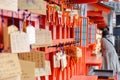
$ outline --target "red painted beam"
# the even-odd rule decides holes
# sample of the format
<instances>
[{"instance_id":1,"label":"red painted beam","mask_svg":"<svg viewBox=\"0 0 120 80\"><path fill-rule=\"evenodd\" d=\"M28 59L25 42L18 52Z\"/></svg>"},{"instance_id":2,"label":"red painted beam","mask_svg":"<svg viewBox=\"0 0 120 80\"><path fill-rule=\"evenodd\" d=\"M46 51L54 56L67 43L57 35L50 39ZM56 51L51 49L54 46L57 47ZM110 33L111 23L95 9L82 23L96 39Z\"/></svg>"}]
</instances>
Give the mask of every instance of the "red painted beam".
<instances>
[{"instance_id":1,"label":"red painted beam","mask_svg":"<svg viewBox=\"0 0 120 80\"><path fill-rule=\"evenodd\" d=\"M76 4L89 3L97 3L99 1L97 0L72 0L70 1Z\"/></svg>"},{"instance_id":2,"label":"red painted beam","mask_svg":"<svg viewBox=\"0 0 120 80\"><path fill-rule=\"evenodd\" d=\"M93 23L96 23L99 29L100 28L105 28L106 26L106 24L104 20L104 17L100 16L98 17L90 17L91 20L95 22Z\"/></svg>"},{"instance_id":3,"label":"red painted beam","mask_svg":"<svg viewBox=\"0 0 120 80\"><path fill-rule=\"evenodd\" d=\"M98 0L100 1L109 2L109 0Z\"/></svg>"},{"instance_id":4,"label":"red painted beam","mask_svg":"<svg viewBox=\"0 0 120 80\"><path fill-rule=\"evenodd\" d=\"M100 22L104 22L104 20L95 20L96 23Z\"/></svg>"},{"instance_id":5,"label":"red painted beam","mask_svg":"<svg viewBox=\"0 0 120 80\"><path fill-rule=\"evenodd\" d=\"M99 28L106 28L106 25L99 25L101 26L96 26Z\"/></svg>"},{"instance_id":6,"label":"red painted beam","mask_svg":"<svg viewBox=\"0 0 120 80\"><path fill-rule=\"evenodd\" d=\"M102 16L102 11L87 11L87 16Z\"/></svg>"},{"instance_id":7,"label":"red painted beam","mask_svg":"<svg viewBox=\"0 0 120 80\"><path fill-rule=\"evenodd\" d=\"M97 25L107 25L104 23L97 23Z\"/></svg>"},{"instance_id":8,"label":"red painted beam","mask_svg":"<svg viewBox=\"0 0 120 80\"><path fill-rule=\"evenodd\" d=\"M110 8L104 5L96 3L90 5L96 8L100 11L103 11L109 14L111 10Z\"/></svg>"},{"instance_id":9,"label":"red painted beam","mask_svg":"<svg viewBox=\"0 0 120 80\"><path fill-rule=\"evenodd\" d=\"M104 19L101 15L100 17L93 17L90 19L97 20L99 21L100 20L104 21Z\"/></svg>"},{"instance_id":10,"label":"red painted beam","mask_svg":"<svg viewBox=\"0 0 120 80\"><path fill-rule=\"evenodd\" d=\"M106 26L106 24L97 24L97 26Z\"/></svg>"},{"instance_id":11,"label":"red painted beam","mask_svg":"<svg viewBox=\"0 0 120 80\"><path fill-rule=\"evenodd\" d=\"M103 21L101 22L97 22L97 24L107 24Z\"/></svg>"},{"instance_id":12,"label":"red painted beam","mask_svg":"<svg viewBox=\"0 0 120 80\"><path fill-rule=\"evenodd\" d=\"M92 19L90 20L96 23L103 22L105 21L102 19Z\"/></svg>"}]
</instances>

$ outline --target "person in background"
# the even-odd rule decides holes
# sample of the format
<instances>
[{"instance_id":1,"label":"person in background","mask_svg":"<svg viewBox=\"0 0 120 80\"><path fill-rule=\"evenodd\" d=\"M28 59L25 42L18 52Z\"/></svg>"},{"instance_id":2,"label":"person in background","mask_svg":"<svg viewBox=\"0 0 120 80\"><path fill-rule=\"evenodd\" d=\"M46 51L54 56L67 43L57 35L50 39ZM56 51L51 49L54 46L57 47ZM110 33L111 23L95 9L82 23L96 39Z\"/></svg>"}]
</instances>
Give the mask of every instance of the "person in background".
<instances>
[{"instance_id":1,"label":"person in background","mask_svg":"<svg viewBox=\"0 0 120 80\"><path fill-rule=\"evenodd\" d=\"M108 29L104 29L102 33L101 47L102 48L103 62L102 69L107 70L112 70L116 72L116 80L118 80L118 72L120 72L120 69L118 56L115 49L110 36L109 34L109 30Z\"/></svg>"}]
</instances>

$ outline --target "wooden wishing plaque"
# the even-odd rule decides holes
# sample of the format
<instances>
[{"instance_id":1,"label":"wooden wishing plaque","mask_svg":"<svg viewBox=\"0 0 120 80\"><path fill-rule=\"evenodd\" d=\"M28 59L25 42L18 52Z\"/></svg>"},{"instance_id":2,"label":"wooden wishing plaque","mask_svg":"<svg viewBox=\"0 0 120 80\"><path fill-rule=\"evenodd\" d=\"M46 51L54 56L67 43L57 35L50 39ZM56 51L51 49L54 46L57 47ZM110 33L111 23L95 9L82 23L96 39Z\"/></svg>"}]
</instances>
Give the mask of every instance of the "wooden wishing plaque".
<instances>
[{"instance_id":1,"label":"wooden wishing plaque","mask_svg":"<svg viewBox=\"0 0 120 80\"><path fill-rule=\"evenodd\" d=\"M0 9L8 10L13 11L17 11L18 9L18 0L0 0Z\"/></svg>"},{"instance_id":2,"label":"wooden wishing plaque","mask_svg":"<svg viewBox=\"0 0 120 80\"><path fill-rule=\"evenodd\" d=\"M18 76L11 77L4 79L1 80L21 80L21 75L16 75Z\"/></svg>"},{"instance_id":3,"label":"wooden wishing plaque","mask_svg":"<svg viewBox=\"0 0 120 80\"><path fill-rule=\"evenodd\" d=\"M28 35L29 40L29 44L31 44L35 43L35 28L30 24L29 24L26 29L26 31Z\"/></svg>"},{"instance_id":4,"label":"wooden wishing plaque","mask_svg":"<svg viewBox=\"0 0 120 80\"><path fill-rule=\"evenodd\" d=\"M3 25L3 38L4 50L6 50L10 47L9 43L10 43L8 31L8 29L6 25Z\"/></svg>"},{"instance_id":5,"label":"wooden wishing plaque","mask_svg":"<svg viewBox=\"0 0 120 80\"><path fill-rule=\"evenodd\" d=\"M31 12L34 13L45 15L46 15L46 13L47 7L46 9L47 2L43 0L17 0L19 1L18 4L19 9L25 9L26 11L26 9Z\"/></svg>"},{"instance_id":6,"label":"wooden wishing plaque","mask_svg":"<svg viewBox=\"0 0 120 80\"><path fill-rule=\"evenodd\" d=\"M21 32L15 32L10 34L11 48L11 52L14 53L19 53L26 52L30 52L30 45L28 41L28 37L27 33Z\"/></svg>"},{"instance_id":7,"label":"wooden wishing plaque","mask_svg":"<svg viewBox=\"0 0 120 80\"><path fill-rule=\"evenodd\" d=\"M22 60L20 60L20 61L22 72L21 80L34 80L35 76L35 63L33 62Z\"/></svg>"},{"instance_id":8,"label":"wooden wishing plaque","mask_svg":"<svg viewBox=\"0 0 120 80\"><path fill-rule=\"evenodd\" d=\"M8 34L15 32L19 31L18 30L18 29L15 25L12 25L8 26Z\"/></svg>"},{"instance_id":9,"label":"wooden wishing plaque","mask_svg":"<svg viewBox=\"0 0 120 80\"><path fill-rule=\"evenodd\" d=\"M8 26L3 25L3 40L4 46L4 50L6 50L10 49L10 35L8 34L18 31L18 29L15 25L11 25L7 27Z\"/></svg>"},{"instance_id":10,"label":"wooden wishing plaque","mask_svg":"<svg viewBox=\"0 0 120 80\"><path fill-rule=\"evenodd\" d=\"M7 78L19 75L21 74L21 70L20 65L17 54L0 54L0 80L5 79L6 80L6 78Z\"/></svg>"},{"instance_id":11,"label":"wooden wishing plaque","mask_svg":"<svg viewBox=\"0 0 120 80\"><path fill-rule=\"evenodd\" d=\"M51 46L52 44L52 38L51 31L43 29L37 29L36 32L36 43L32 45L35 46Z\"/></svg>"},{"instance_id":12,"label":"wooden wishing plaque","mask_svg":"<svg viewBox=\"0 0 120 80\"><path fill-rule=\"evenodd\" d=\"M30 51L32 52L24 53L20 53L19 55L19 59L24 60L35 62L35 67L38 68L44 68L45 66L45 53L41 51Z\"/></svg>"},{"instance_id":13,"label":"wooden wishing plaque","mask_svg":"<svg viewBox=\"0 0 120 80\"><path fill-rule=\"evenodd\" d=\"M35 71L35 75L36 77L40 76L44 76L51 75L51 70L50 61L45 61L45 68L36 68Z\"/></svg>"}]
</instances>

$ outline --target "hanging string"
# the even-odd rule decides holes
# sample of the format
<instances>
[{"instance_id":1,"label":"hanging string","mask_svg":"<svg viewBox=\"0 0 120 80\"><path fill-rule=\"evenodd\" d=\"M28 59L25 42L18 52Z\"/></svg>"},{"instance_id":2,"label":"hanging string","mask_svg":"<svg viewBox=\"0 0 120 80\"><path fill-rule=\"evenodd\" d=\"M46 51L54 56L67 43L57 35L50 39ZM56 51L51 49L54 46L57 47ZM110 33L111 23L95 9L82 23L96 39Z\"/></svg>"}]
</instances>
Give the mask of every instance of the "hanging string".
<instances>
[{"instance_id":1,"label":"hanging string","mask_svg":"<svg viewBox=\"0 0 120 80\"><path fill-rule=\"evenodd\" d=\"M56 44L56 53L58 53L58 46Z\"/></svg>"},{"instance_id":2,"label":"hanging string","mask_svg":"<svg viewBox=\"0 0 120 80\"><path fill-rule=\"evenodd\" d=\"M3 10L2 8L1 13L2 23L2 27L4 22Z\"/></svg>"},{"instance_id":3,"label":"hanging string","mask_svg":"<svg viewBox=\"0 0 120 80\"><path fill-rule=\"evenodd\" d=\"M14 25L14 13L12 11L12 25Z\"/></svg>"},{"instance_id":4,"label":"hanging string","mask_svg":"<svg viewBox=\"0 0 120 80\"><path fill-rule=\"evenodd\" d=\"M19 24L18 28L19 32L21 29L20 28L20 24L19 13L20 9L18 9L18 24Z\"/></svg>"},{"instance_id":5,"label":"hanging string","mask_svg":"<svg viewBox=\"0 0 120 80\"><path fill-rule=\"evenodd\" d=\"M26 18L26 20L29 16L30 17L29 20L29 24L31 24L31 13L29 13L29 14Z\"/></svg>"},{"instance_id":6,"label":"hanging string","mask_svg":"<svg viewBox=\"0 0 120 80\"><path fill-rule=\"evenodd\" d=\"M31 24L31 13L30 12L29 17L30 15L29 24Z\"/></svg>"},{"instance_id":7,"label":"hanging string","mask_svg":"<svg viewBox=\"0 0 120 80\"><path fill-rule=\"evenodd\" d=\"M25 15L26 15L24 11L23 13L23 22L25 19Z\"/></svg>"},{"instance_id":8,"label":"hanging string","mask_svg":"<svg viewBox=\"0 0 120 80\"><path fill-rule=\"evenodd\" d=\"M23 13L23 24L22 31L25 32L26 32L26 9Z\"/></svg>"},{"instance_id":9,"label":"hanging string","mask_svg":"<svg viewBox=\"0 0 120 80\"><path fill-rule=\"evenodd\" d=\"M64 43L60 43L59 45L62 52L63 53L64 53L64 49L63 46L64 48Z\"/></svg>"},{"instance_id":10,"label":"hanging string","mask_svg":"<svg viewBox=\"0 0 120 80\"><path fill-rule=\"evenodd\" d=\"M41 30L40 20L40 16L38 16L39 23L39 27Z\"/></svg>"}]
</instances>

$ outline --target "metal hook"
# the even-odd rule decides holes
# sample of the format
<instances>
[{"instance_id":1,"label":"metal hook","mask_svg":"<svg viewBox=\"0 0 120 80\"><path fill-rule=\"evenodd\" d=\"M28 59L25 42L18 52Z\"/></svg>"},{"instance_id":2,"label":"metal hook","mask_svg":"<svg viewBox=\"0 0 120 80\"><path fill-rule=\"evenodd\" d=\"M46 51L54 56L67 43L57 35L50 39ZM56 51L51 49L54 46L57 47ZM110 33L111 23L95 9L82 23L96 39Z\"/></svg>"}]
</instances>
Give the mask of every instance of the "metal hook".
<instances>
[{"instance_id":1,"label":"metal hook","mask_svg":"<svg viewBox=\"0 0 120 80\"><path fill-rule=\"evenodd\" d=\"M12 11L12 25L14 25L14 13Z\"/></svg>"}]
</instances>

